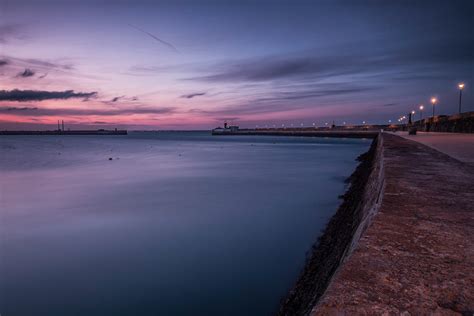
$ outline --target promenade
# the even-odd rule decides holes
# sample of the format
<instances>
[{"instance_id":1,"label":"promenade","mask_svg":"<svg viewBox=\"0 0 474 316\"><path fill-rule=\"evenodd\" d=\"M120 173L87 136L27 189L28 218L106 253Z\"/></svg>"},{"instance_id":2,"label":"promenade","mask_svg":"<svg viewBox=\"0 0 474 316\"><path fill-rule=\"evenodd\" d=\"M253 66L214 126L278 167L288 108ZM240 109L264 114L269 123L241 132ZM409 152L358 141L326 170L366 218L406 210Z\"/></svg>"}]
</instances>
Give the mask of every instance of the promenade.
<instances>
[{"instance_id":1,"label":"promenade","mask_svg":"<svg viewBox=\"0 0 474 316\"><path fill-rule=\"evenodd\" d=\"M422 133L415 136L399 136L389 133L382 133L383 198L378 211L349 256L345 260L336 272L327 290L312 311L311 315L472 315L474 311L474 168L470 163L472 157L468 154L473 148L469 144L472 138L462 135L426 135ZM445 154L432 148L438 148L450 155Z\"/></svg>"},{"instance_id":2,"label":"promenade","mask_svg":"<svg viewBox=\"0 0 474 316\"><path fill-rule=\"evenodd\" d=\"M406 132L399 132L400 135L407 139L413 140L433 148L449 155L461 161L474 164L474 134L447 133L425 132L418 132L417 135L410 135Z\"/></svg>"}]
</instances>

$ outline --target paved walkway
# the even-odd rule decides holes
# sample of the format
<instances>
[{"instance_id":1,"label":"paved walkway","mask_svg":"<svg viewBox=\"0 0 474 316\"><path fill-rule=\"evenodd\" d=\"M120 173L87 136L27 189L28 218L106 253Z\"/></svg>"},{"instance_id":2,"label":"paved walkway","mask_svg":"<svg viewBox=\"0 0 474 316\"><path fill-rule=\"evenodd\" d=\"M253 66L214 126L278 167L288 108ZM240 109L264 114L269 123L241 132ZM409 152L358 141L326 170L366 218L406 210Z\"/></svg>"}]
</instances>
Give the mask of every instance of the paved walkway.
<instances>
[{"instance_id":1,"label":"paved walkway","mask_svg":"<svg viewBox=\"0 0 474 316\"><path fill-rule=\"evenodd\" d=\"M385 188L382 203L371 224L363 235L353 253L340 268L320 302L313 311L314 315L474 315L474 167L421 144L387 133L383 133L383 155ZM415 139L429 142L455 154L464 153L461 144L454 149L445 142L461 138L420 135Z\"/></svg>"},{"instance_id":2,"label":"paved walkway","mask_svg":"<svg viewBox=\"0 0 474 316\"><path fill-rule=\"evenodd\" d=\"M449 155L461 161L474 164L474 134L462 134L452 133L418 132L417 135L410 135L406 132L397 132L396 134L400 135L405 138L419 142Z\"/></svg>"}]
</instances>

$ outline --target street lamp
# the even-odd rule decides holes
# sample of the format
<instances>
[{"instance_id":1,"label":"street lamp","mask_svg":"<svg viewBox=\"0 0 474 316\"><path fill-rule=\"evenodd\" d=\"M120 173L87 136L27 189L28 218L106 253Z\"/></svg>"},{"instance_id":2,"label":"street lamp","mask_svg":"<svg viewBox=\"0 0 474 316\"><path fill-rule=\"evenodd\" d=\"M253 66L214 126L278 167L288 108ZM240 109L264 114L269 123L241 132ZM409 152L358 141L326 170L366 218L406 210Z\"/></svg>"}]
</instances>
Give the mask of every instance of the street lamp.
<instances>
[{"instance_id":1,"label":"street lamp","mask_svg":"<svg viewBox=\"0 0 474 316\"><path fill-rule=\"evenodd\" d=\"M425 106L421 105L419 106L420 114L420 121L422 118L422 114L424 107Z\"/></svg>"},{"instance_id":2,"label":"street lamp","mask_svg":"<svg viewBox=\"0 0 474 316\"><path fill-rule=\"evenodd\" d=\"M465 85L464 83L460 83L459 85L458 83L459 92L460 90L459 97L459 115L461 112L461 105L462 95L462 91Z\"/></svg>"},{"instance_id":3,"label":"street lamp","mask_svg":"<svg viewBox=\"0 0 474 316\"><path fill-rule=\"evenodd\" d=\"M435 111L435 104L436 104L438 100L437 99L433 97L432 99L431 97L432 109L432 116L434 119Z\"/></svg>"}]
</instances>

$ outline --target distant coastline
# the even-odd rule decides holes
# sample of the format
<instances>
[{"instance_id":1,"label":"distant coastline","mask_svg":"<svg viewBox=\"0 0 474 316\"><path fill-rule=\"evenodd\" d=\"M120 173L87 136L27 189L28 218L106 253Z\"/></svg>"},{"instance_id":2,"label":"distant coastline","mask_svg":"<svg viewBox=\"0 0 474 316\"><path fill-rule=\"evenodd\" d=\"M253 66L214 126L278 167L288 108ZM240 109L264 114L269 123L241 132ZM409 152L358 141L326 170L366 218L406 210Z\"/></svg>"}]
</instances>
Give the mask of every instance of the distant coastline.
<instances>
[{"instance_id":1,"label":"distant coastline","mask_svg":"<svg viewBox=\"0 0 474 316\"><path fill-rule=\"evenodd\" d=\"M97 130L70 130L66 131L62 130L57 130L35 131L0 131L0 135L125 135L129 134L127 130L108 130L101 129Z\"/></svg>"}]
</instances>

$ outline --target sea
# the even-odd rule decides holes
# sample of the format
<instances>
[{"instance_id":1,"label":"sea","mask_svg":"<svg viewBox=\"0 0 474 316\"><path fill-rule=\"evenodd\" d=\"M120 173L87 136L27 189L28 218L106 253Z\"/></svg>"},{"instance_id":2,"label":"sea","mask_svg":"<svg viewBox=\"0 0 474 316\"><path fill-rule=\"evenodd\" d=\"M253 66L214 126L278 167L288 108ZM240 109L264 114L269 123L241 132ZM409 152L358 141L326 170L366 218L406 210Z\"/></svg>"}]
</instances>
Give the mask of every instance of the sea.
<instances>
[{"instance_id":1,"label":"sea","mask_svg":"<svg viewBox=\"0 0 474 316\"><path fill-rule=\"evenodd\" d=\"M57 315L273 315L296 281L315 242L341 202L340 197L347 188L346 180L357 166L356 158L369 149L371 139L360 139L260 136L213 136L208 132L133 132L123 136L0 136L0 316Z\"/></svg>"}]
</instances>

